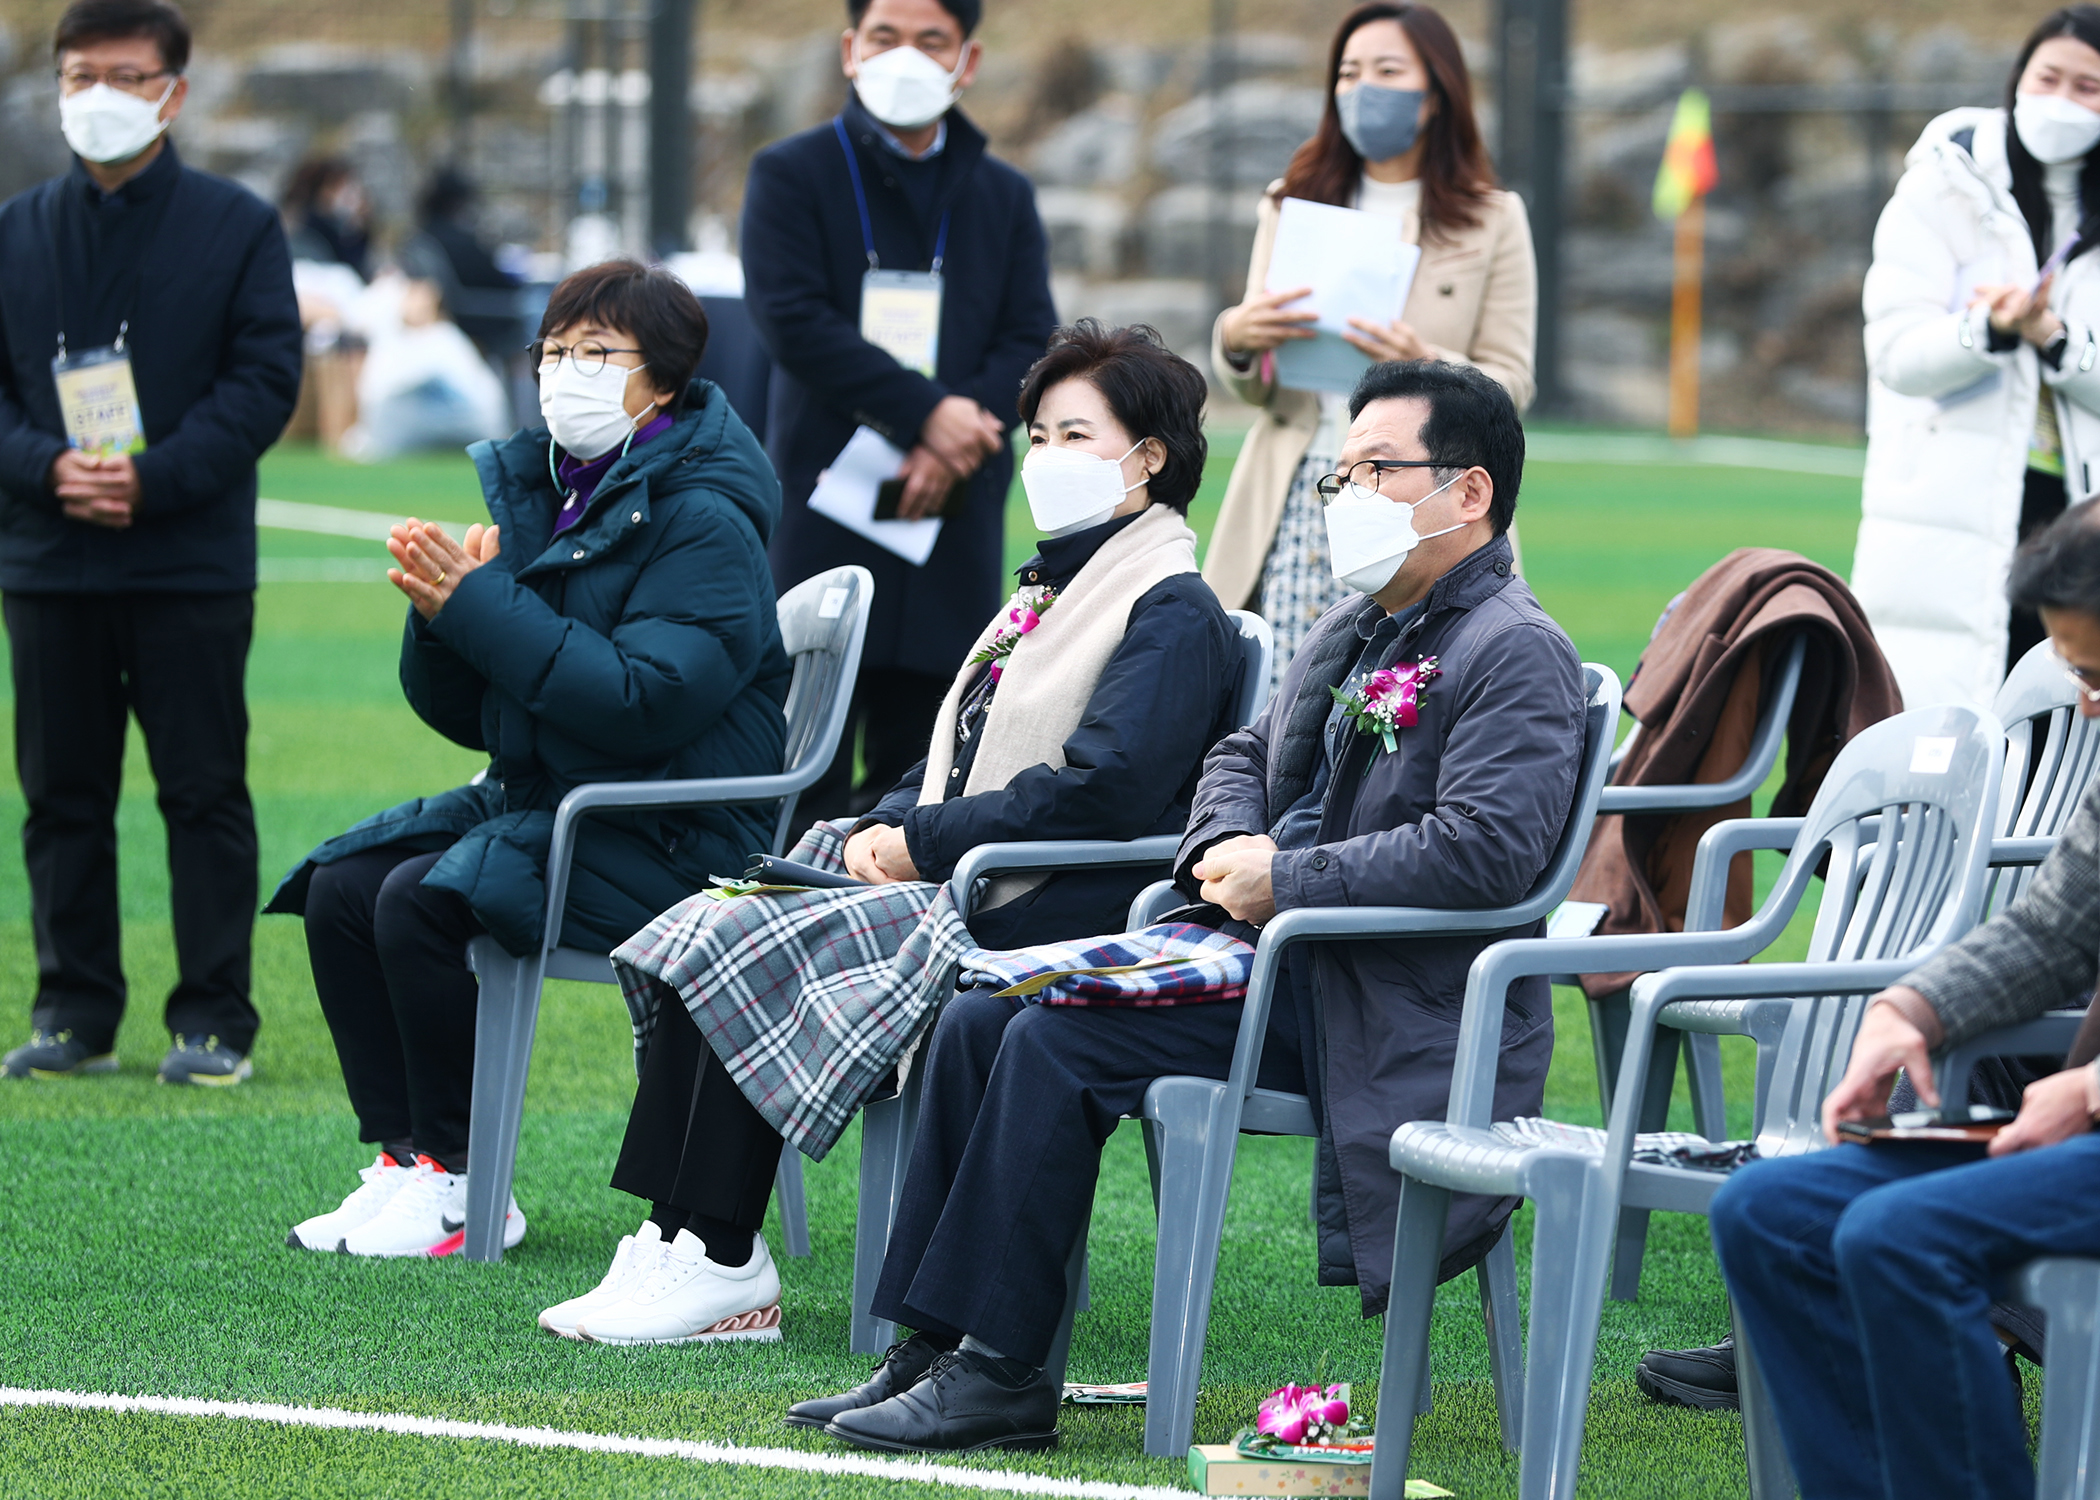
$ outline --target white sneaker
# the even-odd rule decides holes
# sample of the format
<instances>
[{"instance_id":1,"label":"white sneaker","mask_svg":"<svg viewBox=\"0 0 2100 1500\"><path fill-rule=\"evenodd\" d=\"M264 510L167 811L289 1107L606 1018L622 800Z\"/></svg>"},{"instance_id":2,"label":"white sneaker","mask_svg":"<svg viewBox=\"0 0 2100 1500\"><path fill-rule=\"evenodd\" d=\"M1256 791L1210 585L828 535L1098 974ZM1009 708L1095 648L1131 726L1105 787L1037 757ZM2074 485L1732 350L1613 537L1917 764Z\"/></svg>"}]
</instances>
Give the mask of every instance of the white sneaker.
<instances>
[{"instance_id":1,"label":"white sneaker","mask_svg":"<svg viewBox=\"0 0 2100 1500\"><path fill-rule=\"evenodd\" d=\"M755 1234L751 1259L741 1267L724 1267L708 1259L701 1239L682 1229L655 1267L628 1298L611 1307L586 1313L576 1328L582 1338L596 1343L624 1345L688 1342L745 1341L775 1342L780 1340L780 1279L762 1236Z\"/></svg>"},{"instance_id":2,"label":"white sneaker","mask_svg":"<svg viewBox=\"0 0 2100 1500\"><path fill-rule=\"evenodd\" d=\"M290 1248L333 1252L350 1231L361 1227L377 1216L414 1175L414 1168L397 1163L391 1155L382 1150L371 1166L361 1169L362 1186L347 1196L336 1210L308 1218L292 1228L285 1241Z\"/></svg>"},{"instance_id":3,"label":"white sneaker","mask_svg":"<svg viewBox=\"0 0 2100 1500\"><path fill-rule=\"evenodd\" d=\"M544 1310L538 1317L538 1327L564 1338L580 1339L576 1323L588 1313L612 1308L633 1293L660 1262L666 1248L658 1225L652 1220L645 1220L638 1232L622 1238L606 1275L593 1290Z\"/></svg>"},{"instance_id":4,"label":"white sneaker","mask_svg":"<svg viewBox=\"0 0 2100 1500\"><path fill-rule=\"evenodd\" d=\"M418 1155L416 1167L410 1178L374 1218L346 1234L336 1247L345 1254L379 1257L426 1256L435 1258L452 1254L463 1246L467 1175L444 1172L429 1156ZM524 1237L526 1222L512 1197L508 1205L503 1240L505 1250L515 1247Z\"/></svg>"}]
</instances>

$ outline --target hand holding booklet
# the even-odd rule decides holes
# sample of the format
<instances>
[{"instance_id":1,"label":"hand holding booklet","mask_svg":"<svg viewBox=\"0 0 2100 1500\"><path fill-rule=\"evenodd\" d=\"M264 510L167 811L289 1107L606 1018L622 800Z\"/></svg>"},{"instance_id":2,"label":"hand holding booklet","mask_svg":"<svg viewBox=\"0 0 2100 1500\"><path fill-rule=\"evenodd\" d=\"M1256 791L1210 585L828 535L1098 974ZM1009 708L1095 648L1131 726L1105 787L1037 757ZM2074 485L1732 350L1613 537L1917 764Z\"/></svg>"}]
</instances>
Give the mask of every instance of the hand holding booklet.
<instances>
[{"instance_id":1,"label":"hand holding booklet","mask_svg":"<svg viewBox=\"0 0 2100 1500\"><path fill-rule=\"evenodd\" d=\"M1285 388L1347 394L1373 362L1345 339L1353 316L1384 325L1400 315L1420 259L1420 248L1401 239L1399 224L1390 216L1286 197L1282 203L1264 289L1273 292L1308 286L1314 289L1300 306L1317 314L1311 340L1285 340L1275 351L1277 382Z\"/></svg>"}]
</instances>

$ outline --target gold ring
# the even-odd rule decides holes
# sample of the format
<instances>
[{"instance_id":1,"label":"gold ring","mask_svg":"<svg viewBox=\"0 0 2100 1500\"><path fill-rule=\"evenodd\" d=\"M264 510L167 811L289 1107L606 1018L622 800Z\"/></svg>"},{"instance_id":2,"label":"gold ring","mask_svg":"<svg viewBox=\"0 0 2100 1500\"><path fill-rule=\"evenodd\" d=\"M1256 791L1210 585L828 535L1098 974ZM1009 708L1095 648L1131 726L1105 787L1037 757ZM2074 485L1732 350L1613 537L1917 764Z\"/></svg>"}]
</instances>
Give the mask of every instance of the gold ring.
<instances>
[{"instance_id":1,"label":"gold ring","mask_svg":"<svg viewBox=\"0 0 2100 1500\"><path fill-rule=\"evenodd\" d=\"M432 580L432 587L444 583L446 576L446 572L442 569L435 579Z\"/></svg>"}]
</instances>

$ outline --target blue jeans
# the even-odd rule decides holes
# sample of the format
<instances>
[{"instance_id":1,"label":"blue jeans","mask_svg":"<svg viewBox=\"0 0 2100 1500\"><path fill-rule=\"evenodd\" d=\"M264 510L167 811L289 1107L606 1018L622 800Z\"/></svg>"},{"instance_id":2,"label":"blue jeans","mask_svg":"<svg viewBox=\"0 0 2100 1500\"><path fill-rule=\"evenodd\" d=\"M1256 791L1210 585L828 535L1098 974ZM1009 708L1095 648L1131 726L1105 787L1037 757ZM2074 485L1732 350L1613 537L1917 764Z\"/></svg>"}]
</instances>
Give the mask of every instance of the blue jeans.
<instances>
[{"instance_id":1,"label":"blue jeans","mask_svg":"<svg viewBox=\"0 0 2100 1500\"><path fill-rule=\"evenodd\" d=\"M1759 1360L1804 1500L1958 1497L1968 1500L2030 1500L2035 1488L2022 1414L1987 1315L1994 1278L2044 1254L2100 1256L2100 1135L2090 1135L2000 1160L1981 1159L1972 1148L1923 1144L1843 1146L1805 1156L1755 1162L1734 1175L1712 1200L1711 1227L1724 1278Z\"/></svg>"}]
</instances>

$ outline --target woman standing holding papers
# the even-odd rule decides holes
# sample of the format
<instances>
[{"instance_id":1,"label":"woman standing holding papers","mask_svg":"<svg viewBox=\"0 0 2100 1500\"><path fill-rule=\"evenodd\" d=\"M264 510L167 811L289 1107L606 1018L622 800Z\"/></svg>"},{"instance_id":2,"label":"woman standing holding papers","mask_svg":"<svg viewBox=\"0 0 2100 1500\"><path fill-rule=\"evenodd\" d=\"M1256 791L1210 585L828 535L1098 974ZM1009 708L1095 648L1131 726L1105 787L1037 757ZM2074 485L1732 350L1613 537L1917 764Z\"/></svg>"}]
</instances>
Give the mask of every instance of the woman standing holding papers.
<instances>
[{"instance_id":1,"label":"woman standing holding papers","mask_svg":"<svg viewBox=\"0 0 2100 1500\"><path fill-rule=\"evenodd\" d=\"M1442 15L1424 4L1370 3L1352 9L1335 34L1329 70L1330 98L1321 125L1263 197L1244 301L1220 315L1213 332L1213 367L1228 388L1263 411L1238 457L1203 572L1226 608L1258 608L1276 635L1275 676L1279 678L1312 623L1345 592L1328 568L1316 481L1332 469L1347 425L1346 396L1289 389L1276 382L1273 351L1286 340L1310 338L1312 287L1263 290L1283 198L1298 198L1386 215L1423 252L1401 315L1385 324L1353 318L1349 341L1373 361L1437 359L1475 365L1505 386L1521 412L1532 398L1537 286L1531 237L1521 199L1497 187L1473 110L1470 80L1457 39Z\"/></svg>"}]
</instances>

